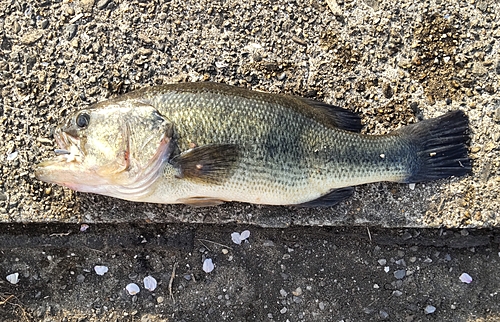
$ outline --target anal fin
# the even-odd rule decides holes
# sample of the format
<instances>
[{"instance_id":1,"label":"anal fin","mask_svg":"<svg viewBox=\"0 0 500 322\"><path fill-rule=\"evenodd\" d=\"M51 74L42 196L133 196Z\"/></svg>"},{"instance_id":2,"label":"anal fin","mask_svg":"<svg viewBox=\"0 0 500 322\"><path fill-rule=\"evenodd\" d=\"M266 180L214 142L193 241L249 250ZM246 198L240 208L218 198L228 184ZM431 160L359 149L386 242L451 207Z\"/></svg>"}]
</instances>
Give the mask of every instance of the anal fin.
<instances>
[{"instance_id":1,"label":"anal fin","mask_svg":"<svg viewBox=\"0 0 500 322\"><path fill-rule=\"evenodd\" d=\"M352 196L354 192L354 187L346 187L344 188L334 189L322 196L316 199L303 203L294 205L300 207L312 208L315 207L329 207L333 206L346 199Z\"/></svg>"}]
</instances>

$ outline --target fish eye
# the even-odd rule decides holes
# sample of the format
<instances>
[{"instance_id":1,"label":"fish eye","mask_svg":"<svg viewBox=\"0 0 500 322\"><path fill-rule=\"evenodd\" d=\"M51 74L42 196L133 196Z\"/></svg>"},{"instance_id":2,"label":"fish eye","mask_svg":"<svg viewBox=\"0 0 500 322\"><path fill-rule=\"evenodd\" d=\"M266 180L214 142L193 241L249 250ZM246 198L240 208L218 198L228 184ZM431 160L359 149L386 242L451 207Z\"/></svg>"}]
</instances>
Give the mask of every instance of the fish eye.
<instances>
[{"instance_id":1,"label":"fish eye","mask_svg":"<svg viewBox=\"0 0 500 322\"><path fill-rule=\"evenodd\" d=\"M90 118L89 114L85 112L82 112L78 114L76 118L76 125L80 128L82 129L87 127L89 124Z\"/></svg>"}]
</instances>

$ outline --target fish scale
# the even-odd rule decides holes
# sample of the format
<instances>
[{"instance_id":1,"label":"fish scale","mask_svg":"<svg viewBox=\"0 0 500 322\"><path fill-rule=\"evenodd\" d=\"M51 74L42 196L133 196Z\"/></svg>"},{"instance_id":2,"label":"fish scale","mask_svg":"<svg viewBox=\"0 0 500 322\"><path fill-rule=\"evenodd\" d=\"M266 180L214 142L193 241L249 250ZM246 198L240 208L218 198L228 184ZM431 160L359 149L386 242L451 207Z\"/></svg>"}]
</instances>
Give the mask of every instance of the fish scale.
<instances>
[{"instance_id":1,"label":"fish scale","mask_svg":"<svg viewBox=\"0 0 500 322\"><path fill-rule=\"evenodd\" d=\"M187 87L181 91L171 90L168 85L162 88L166 94L162 94L156 89L149 94L146 90L144 94L159 111L176 126L181 150L189 149L189 142L183 138L195 138L199 145L226 143L234 143L241 147L243 155L237 170L232 178L222 186L201 187L204 194L213 193L212 197L233 200L246 193L249 202L276 203L288 196L287 204L299 204L319 197L332 189L348 185L388 180L397 182L408 175L405 165L394 163L388 167L379 156L384 151L393 151L398 154L402 154L402 145L388 137L374 138L325 126L284 105L282 100L270 103L269 94L257 93L252 97L241 97L241 90L220 85L216 88ZM166 187L164 191L172 191L171 187ZM357 146L357 150L352 150L352 146ZM316 154L314 150L322 150ZM357 151L363 151L361 156Z\"/></svg>"}]
</instances>

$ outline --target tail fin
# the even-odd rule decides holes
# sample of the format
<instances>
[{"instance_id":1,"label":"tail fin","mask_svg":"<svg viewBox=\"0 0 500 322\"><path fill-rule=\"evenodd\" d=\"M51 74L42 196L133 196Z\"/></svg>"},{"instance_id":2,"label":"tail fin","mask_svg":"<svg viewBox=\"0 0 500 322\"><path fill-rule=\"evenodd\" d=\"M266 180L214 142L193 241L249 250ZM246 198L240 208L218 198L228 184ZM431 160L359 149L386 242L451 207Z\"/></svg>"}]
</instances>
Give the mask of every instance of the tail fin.
<instances>
[{"instance_id":1,"label":"tail fin","mask_svg":"<svg viewBox=\"0 0 500 322\"><path fill-rule=\"evenodd\" d=\"M462 176L471 171L471 161L468 156L468 150L466 144L469 139L468 117L461 111L454 111L437 118L425 120L420 122L406 127L400 130L400 134L407 137L416 149L416 159L411 166L410 176L404 181L409 183L428 181L453 176Z\"/></svg>"}]
</instances>

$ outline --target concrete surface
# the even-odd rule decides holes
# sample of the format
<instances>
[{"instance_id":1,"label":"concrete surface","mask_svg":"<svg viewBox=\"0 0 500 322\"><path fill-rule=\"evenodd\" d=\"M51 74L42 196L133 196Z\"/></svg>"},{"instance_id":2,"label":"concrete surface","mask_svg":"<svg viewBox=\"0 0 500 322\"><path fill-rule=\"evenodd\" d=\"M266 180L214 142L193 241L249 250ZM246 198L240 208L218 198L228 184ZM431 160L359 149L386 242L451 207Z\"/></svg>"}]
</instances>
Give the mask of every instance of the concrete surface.
<instances>
[{"instance_id":1,"label":"concrete surface","mask_svg":"<svg viewBox=\"0 0 500 322\"><path fill-rule=\"evenodd\" d=\"M374 225L388 227L493 227L499 225L499 130L500 114L498 93L499 61L499 4L495 1L425 1L417 3L403 1L396 5L391 1L351 1L326 3L317 1L271 2L237 1L215 2L208 1L132 2L82 0L40 3L1 1L1 94L0 125L1 145L0 222L128 222L132 221L175 222L242 222L267 227L284 227L292 225ZM448 179L418 186L412 191L407 185L377 184L359 187L355 196L337 207L323 210L302 210L232 204L216 209L192 209L182 206L133 205L127 202L76 193L39 182L33 176L33 165L53 154L54 144L51 132L68 112L135 88L167 82L204 80L223 82L271 92L280 92L312 97L349 108L362 114L366 133L384 133L422 117L434 117L453 109L465 109L471 121L471 155L474 160L474 171L469 177Z\"/></svg>"}]
</instances>

